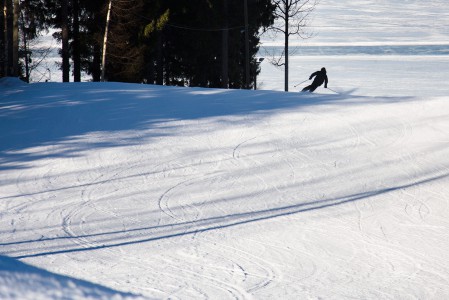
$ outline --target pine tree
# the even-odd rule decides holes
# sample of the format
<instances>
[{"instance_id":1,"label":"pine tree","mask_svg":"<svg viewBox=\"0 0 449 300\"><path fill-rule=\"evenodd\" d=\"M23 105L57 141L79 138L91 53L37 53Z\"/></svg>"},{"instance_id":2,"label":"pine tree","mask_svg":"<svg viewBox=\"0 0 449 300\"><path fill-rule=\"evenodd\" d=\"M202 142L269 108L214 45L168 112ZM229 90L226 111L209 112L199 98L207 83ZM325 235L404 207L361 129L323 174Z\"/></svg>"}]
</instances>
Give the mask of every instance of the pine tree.
<instances>
[{"instance_id":1,"label":"pine tree","mask_svg":"<svg viewBox=\"0 0 449 300\"><path fill-rule=\"evenodd\" d=\"M170 85L241 88L251 86L258 71L255 59L258 49L260 29L272 25L274 18L274 7L270 0L248 0L248 22L246 31L244 21L244 7L241 0L202 0L188 1L166 0L113 0L107 43L105 70L105 77L109 80L129 82L144 82ZM74 81L79 80L81 70L91 75L94 81L99 81L101 76L101 63L107 11L109 0L43 0L43 6L46 11L47 17L42 23L60 30L53 36L64 44L61 52L64 81L67 81L69 58L73 61ZM248 59L245 60L246 47L245 38L248 34ZM250 76L249 85L246 81L247 72ZM28 10L32 12L35 7L31 5ZM30 3L38 0L23 0ZM250 67L245 67L248 62Z\"/></svg>"}]
</instances>

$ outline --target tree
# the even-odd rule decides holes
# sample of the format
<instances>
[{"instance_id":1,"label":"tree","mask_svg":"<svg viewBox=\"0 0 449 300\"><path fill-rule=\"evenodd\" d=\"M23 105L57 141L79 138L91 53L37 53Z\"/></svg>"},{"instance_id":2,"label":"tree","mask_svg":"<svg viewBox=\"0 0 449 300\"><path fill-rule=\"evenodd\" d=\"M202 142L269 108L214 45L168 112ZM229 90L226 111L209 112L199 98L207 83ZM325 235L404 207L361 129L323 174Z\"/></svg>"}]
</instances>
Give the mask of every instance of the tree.
<instances>
[{"instance_id":1,"label":"tree","mask_svg":"<svg viewBox=\"0 0 449 300\"><path fill-rule=\"evenodd\" d=\"M244 30L245 34L245 88L248 89L250 88L250 69L249 48L249 34L248 5L248 0L244 0L244 20L245 26Z\"/></svg>"},{"instance_id":2,"label":"tree","mask_svg":"<svg viewBox=\"0 0 449 300\"><path fill-rule=\"evenodd\" d=\"M258 71L255 59L259 45L259 29L269 27L274 19L273 13L274 7L270 0L248 0L248 25L245 31L244 1L238 0L216 0L180 1L171 1L166 4L170 11L168 21L160 33L162 40L163 65L165 78L164 83L169 84L209 87L250 88L254 81L254 74ZM245 35L248 34L248 52L246 49ZM223 8L227 5L231 14L227 14ZM245 59L246 53L248 53L248 59ZM247 76L246 70L251 73ZM249 63L249 68L245 66ZM249 77L249 82L245 81Z\"/></svg>"},{"instance_id":3,"label":"tree","mask_svg":"<svg viewBox=\"0 0 449 300\"><path fill-rule=\"evenodd\" d=\"M228 69L229 61L229 28L228 30L229 23L229 19L228 0L223 0L223 22L222 39L221 43L222 49L221 58L222 56L221 63L222 68L221 79L221 88L228 88L229 84L229 67Z\"/></svg>"},{"instance_id":4,"label":"tree","mask_svg":"<svg viewBox=\"0 0 449 300\"><path fill-rule=\"evenodd\" d=\"M1 42L2 49L1 62L2 62L0 75L4 76L8 76L12 75L12 42L11 44L12 36L12 0L2 0L2 7L1 24L0 24L2 32L1 37L2 37Z\"/></svg>"},{"instance_id":5,"label":"tree","mask_svg":"<svg viewBox=\"0 0 449 300\"><path fill-rule=\"evenodd\" d=\"M73 70L74 82L81 82L81 64L80 41L80 26L79 17L80 11L79 0L72 0L73 23L73 33L72 50Z\"/></svg>"},{"instance_id":6,"label":"tree","mask_svg":"<svg viewBox=\"0 0 449 300\"><path fill-rule=\"evenodd\" d=\"M20 20L19 25L20 37L19 58L21 65L24 69L23 72L23 76L26 82L30 81L31 73L37 69L45 60L45 59L49 54L51 49L49 47L43 48L36 48L36 40L40 35L41 32L47 30L47 20L48 22L47 12L43 3L39 0L22 0L20 6Z\"/></svg>"},{"instance_id":7,"label":"tree","mask_svg":"<svg viewBox=\"0 0 449 300\"><path fill-rule=\"evenodd\" d=\"M107 41L109 28L110 18L112 6L112 0L109 0L107 12L106 23L105 27L103 43L102 50L102 55L101 72L101 76L100 80L103 81L105 81L105 74L107 46Z\"/></svg>"},{"instance_id":8,"label":"tree","mask_svg":"<svg viewBox=\"0 0 449 300\"><path fill-rule=\"evenodd\" d=\"M72 15L69 13L72 9L71 4L71 0L45 0L44 2L47 10L47 14L50 16L48 20L48 26L62 30L53 33L53 37L59 41L60 41L62 46L58 53L61 55L62 62L60 65L62 72L62 82L68 82L70 78L70 45L69 43L71 36Z\"/></svg>"},{"instance_id":9,"label":"tree","mask_svg":"<svg viewBox=\"0 0 449 300\"><path fill-rule=\"evenodd\" d=\"M101 81L101 67L102 45L104 37L104 33L107 11L106 12L108 0L99 0L95 1L89 0L79 0L80 8L80 28L82 28L79 37L80 56L81 70L92 76L93 81Z\"/></svg>"},{"instance_id":10,"label":"tree","mask_svg":"<svg viewBox=\"0 0 449 300\"><path fill-rule=\"evenodd\" d=\"M0 69L0 76L13 76L18 77L21 73L19 66L19 30L20 4L19 0L4 0L1 2L3 13L0 18L0 27L2 31L0 41L2 52L0 57L2 61Z\"/></svg>"},{"instance_id":11,"label":"tree","mask_svg":"<svg viewBox=\"0 0 449 300\"><path fill-rule=\"evenodd\" d=\"M70 65L69 60L70 56L69 51L69 23L68 16L69 18L68 9L68 0L61 0L61 29L62 49L61 53L62 57L62 82L69 82L70 72Z\"/></svg>"},{"instance_id":12,"label":"tree","mask_svg":"<svg viewBox=\"0 0 449 300\"><path fill-rule=\"evenodd\" d=\"M284 49L282 55L277 59L272 59L271 62L277 66L284 66L285 78L285 91L289 91L289 41L290 37L295 35L301 38L307 38L311 35L307 33L305 29L308 26L309 16L320 0L274 0L273 2L276 8L275 13L275 17L279 22L275 22L275 24L269 28L276 33L281 33L284 37Z\"/></svg>"},{"instance_id":13,"label":"tree","mask_svg":"<svg viewBox=\"0 0 449 300\"><path fill-rule=\"evenodd\" d=\"M104 79L115 81L132 82L141 82L145 64L145 45L143 42L142 34L146 18L144 13L145 9L146 1L140 0L131 1L127 0L113 0L111 10L109 7L110 1L108 1L108 9L106 13L110 12L110 20L104 23L110 24L104 29L108 28L107 39L106 38L106 32L104 32L104 40L103 49L107 48L107 51L103 51L104 59L104 63L101 70L105 70Z\"/></svg>"},{"instance_id":14,"label":"tree","mask_svg":"<svg viewBox=\"0 0 449 300\"><path fill-rule=\"evenodd\" d=\"M16 77L18 77L20 72L19 71L19 17L20 11L19 0L14 0L13 7L13 35L12 56L12 75Z\"/></svg>"},{"instance_id":15,"label":"tree","mask_svg":"<svg viewBox=\"0 0 449 300\"><path fill-rule=\"evenodd\" d=\"M60 42L62 46L59 52L62 60L61 66L62 74L62 81L66 82L70 81L70 71L71 67L70 62L71 57L73 61L73 69L74 81L81 81L81 59L80 24L81 10L80 5L83 0L44 0L46 11L47 9L48 20L46 20L46 25L56 29L61 29L53 34L53 37ZM94 3L99 1L90 1ZM86 13L85 9L82 13Z\"/></svg>"},{"instance_id":16,"label":"tree","mask_svg":"<svg viewBox=\"0 0 449 300\"><path fill-rule=\"evenodd\" d=\"M32 71L30 42L36 32L49 26L57 30L53 35L62 45L60 52L62 60L63 81L68 81L70 72L70 57L73 62L74 81L80 80L81 70L91 75L94 81L101 81L102 52L105 56L104 77L110 80L128 82L144 82L171 85L236 88L251 87L255 74L259 72L255 59L259 45L259 30L272 25L274 18L274 6L271 0L246 0L247 8L241 0L201 0L189 1L167 0L96 0L21 0L21 50L18 55L23 59L26 76ZM12 2L20 0L0 0L7 16L1 20L3 61L2 66L12 67ZM110 21L106 41L103 48L108 10L110 12ZM45 18L33 17L35 13L45 11ZM107 8L112 1L112 10ZM247 15L243 14L246 7Z\"/></svg>"}]
</instances>

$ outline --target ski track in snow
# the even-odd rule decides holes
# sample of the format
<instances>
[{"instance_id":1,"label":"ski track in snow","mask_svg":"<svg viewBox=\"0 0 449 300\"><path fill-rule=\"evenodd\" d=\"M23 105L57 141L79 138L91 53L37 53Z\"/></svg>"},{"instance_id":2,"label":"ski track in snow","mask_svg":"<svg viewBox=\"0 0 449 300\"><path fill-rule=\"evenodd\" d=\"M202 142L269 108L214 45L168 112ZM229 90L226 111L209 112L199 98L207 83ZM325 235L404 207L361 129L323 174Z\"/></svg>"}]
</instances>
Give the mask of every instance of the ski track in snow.
<instances>
[{"instance_id":1,"label":"ski track in snow","mask_svg":"<svg viewBox=\"0 0 449 300\"><path fill-rule=\"evenodd\" d=\"M183 299L286 299L309 298L444 298L449 296L448 243L448 178L449 170L447 102L445 98L396 98L314 95L276 100L287 105L276 104L265 110L260 109L261 101L273 101L270 92L255 92L260 99L253 100L244 92L232 92L243 99L231 101L210 95L208 101L235 111L235 114L212 115L190 118L188 113L124 131L94 131L23 149L39 157L26 161L26 168L1 169L1 254L16 258L48 270L100 284L115 289L156 298ZM90 116L66 109L66 127L99 122ZM144 95L159 94L159 87L139 87L127 94L130 99L140 99ZM193 92L210 92L202 89L173 89L166 92L181 94L193 102ZM155 109L144 99L138 112L152 114ZM241 110L237 106L242 102L255 107L253 111ZM64 128L59 122L61 115L54 123L54 135ZM112 102L105 112L114 112L119 104ZM107 146L88 147L103 141Z\"/></svg>"}]
</instances>

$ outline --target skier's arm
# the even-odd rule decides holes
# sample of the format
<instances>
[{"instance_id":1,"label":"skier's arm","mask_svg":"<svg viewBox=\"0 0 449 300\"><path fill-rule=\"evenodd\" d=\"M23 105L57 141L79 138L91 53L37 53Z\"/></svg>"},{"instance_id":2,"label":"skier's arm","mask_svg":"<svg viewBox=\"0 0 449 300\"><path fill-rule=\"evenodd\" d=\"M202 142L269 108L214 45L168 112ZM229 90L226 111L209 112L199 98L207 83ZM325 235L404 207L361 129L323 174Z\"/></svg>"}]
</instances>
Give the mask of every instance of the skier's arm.
<instances>
[{"instance_id":1,"label":"skier's arm","mask_svg":"<svg viewBox=\"0 0 449 300\"><path fill-rule=\"evenodd\" d=\"M312 73L309 78L310 81L314 76L318 75L319 72L318 71L313 73Z\"/></svg>"},{"instance_id":2,"label":"skier's arm","mask_svg":"<svg viewBox=\"0 0 449 300\"><path fill-rule=\"evenodd\" d=\"M327 88L328 82L328 78L326 74L325 77L325 83L324 87Z\"/></svg>"}]
</instances>

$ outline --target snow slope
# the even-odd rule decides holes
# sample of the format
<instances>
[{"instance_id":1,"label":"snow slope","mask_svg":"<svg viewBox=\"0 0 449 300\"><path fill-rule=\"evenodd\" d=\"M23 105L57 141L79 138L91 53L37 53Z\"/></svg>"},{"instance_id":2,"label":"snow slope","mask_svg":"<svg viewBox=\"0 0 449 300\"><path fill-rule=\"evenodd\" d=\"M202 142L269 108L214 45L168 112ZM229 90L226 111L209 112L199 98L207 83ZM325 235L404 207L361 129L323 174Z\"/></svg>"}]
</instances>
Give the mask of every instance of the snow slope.
<instances>
[{"instance_id":1,"label":"snow slope","mask_svg":"<svg viewBox=\"0 0 449 300\"><path fill-rule=\"evenodd\" d=\"M50 273L50 272L34 267L28 265L11 258L0 256L0 299L31 299L35 300L42 299L103 299L107 300L112 299L145 299L142 297L138 297L131 294L122 293L88 282Z\"/></svg>"},{"instance_id":2,"label":"snow slope","mask_svg":"<svg viewBox=\"0 0 449 300\"><path fill-rule=\"evenodd\" d=\"M99 294L99 298L114 294L118 298L139 296L161 299L348 299L445 299L449 297L449 134L449 99L445 96L371 96L352 89L341 89L341 93L313 94L167 87L113 83L48 83L25 85L13 80L0 81L0 185L0 298L14 298L20 288L19 298L72 299Z\"/></svg>"},{"instance_id":3,"label":"snow slope","mask_svg":"<svg viewBox=\"0 0 449 300\"><path fill-rule=\"evenodd\" d=\"M322 67L327 67L331 88L358 89L358 94L382 96L387 95L401 96L405 95L422 96L447 96L449 88L442 83L449 74L449 55L442 56L440 51L430 51L424 55L394 55L388 52L393 45L397 51L402 46L405 52L411 47L444 45L448 50L449 40L449 7L446 0L321 0L311 15L306 31L313 36L309 39L301 39L294 36L290 36L290 59L289 63L290 91L297 91L306 85L293 86L308 79L309 75ZM261 64L261 72L257 79L259 89L284 90L284 68L274 68L269 62L269 58L278 52L268 46L283 46L285 37L278 35L263 34L259 55L266 58ZM351 55L344 54L332 55L329 46L346 47ZM310 48L314 48L315 56L310 56ZM374 55L364 55L370 52Z\"/></svg>"},{"instance_id":4,"label":"snow slope","mask_svg":"<svg viewBox=\"0 0 449 300\"><path fill-rule=\"evenodd\" d=\"M331 91L319 88L316 94L283 93L266 90L283 90L283 71L263 62L257 85L266 91L241 91L177 88L113 83L25 84L9 77L0 80L0 299L355 299L449 299L449 206L449 88L445 79L449 74L449 56L430 52L425 55L392 55L384 52L372 55L354 54L352 47L436 45L448 45L449 9L445 0L356 0L326 0L317 5L310 28L315 36L309 40L290 41L294 47L318 46L319 56L293 56L290 60L291 92L305 86L292 87L323 66L327 67ZM51 66L54 56L33 80L61 81L60 71ZM347 46L351 55L328 55L325 46ZM263 45L282 45L282 39L269 40L264 36Z\"/></svg>"}]
</instances>

